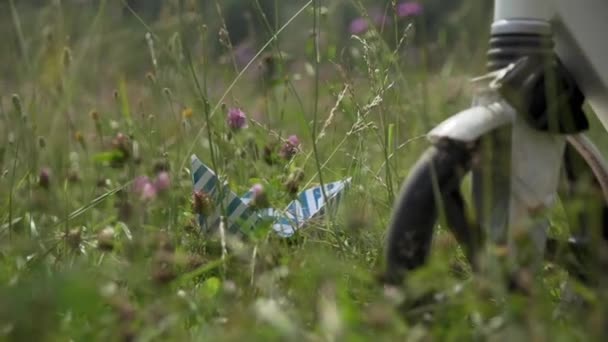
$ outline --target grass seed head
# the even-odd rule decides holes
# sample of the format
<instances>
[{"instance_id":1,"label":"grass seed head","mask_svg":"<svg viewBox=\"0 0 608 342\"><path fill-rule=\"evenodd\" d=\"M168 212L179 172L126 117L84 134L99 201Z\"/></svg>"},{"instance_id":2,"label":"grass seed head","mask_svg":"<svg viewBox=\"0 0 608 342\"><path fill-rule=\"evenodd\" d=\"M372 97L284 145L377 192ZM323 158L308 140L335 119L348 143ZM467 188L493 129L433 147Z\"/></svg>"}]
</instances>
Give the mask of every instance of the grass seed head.
<instances>
[{"instance_id":1,"label":"grass seed head","mask_svg":"<svg viewBox=\"0 0 608 342\"><path fill-rule=\"evenodd\" d=\"M106 227L99 232L97 236L98 248L103 251L109 251L113 250L114 247L115 233L114 229L111 227Z\"/></svg>"}]
</instances>

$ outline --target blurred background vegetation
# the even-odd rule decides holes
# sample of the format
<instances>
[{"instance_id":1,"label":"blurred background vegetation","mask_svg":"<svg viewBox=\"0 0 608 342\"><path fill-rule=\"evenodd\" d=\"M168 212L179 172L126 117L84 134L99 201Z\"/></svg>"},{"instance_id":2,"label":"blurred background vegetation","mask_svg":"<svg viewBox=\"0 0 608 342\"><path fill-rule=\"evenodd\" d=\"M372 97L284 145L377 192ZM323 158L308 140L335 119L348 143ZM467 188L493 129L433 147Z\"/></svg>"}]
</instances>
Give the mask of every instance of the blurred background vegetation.
<instances>
[{"instance_id":1,"label":"blurred background vegetation","mask_svg":"<svg viewBox=\"0 0 608 342\"><path fill-rule=\"evenodd\" d=\"M3 78L5 82L15 77L19 69L13 66L25 67L21 62L26 52L31 65L36 65L36 59L45 58L53 47L74 46L87 43L109 55L103 55L113 60L116 68L136 74L150 67L144 35L148 27L169 43L178 28L181 42L197 54L224 55L227 47L218 39L211 39L201 47L200 30L202 25L217 38L221 28L226 28L230 44L242 51L260 48L289 17L307 1L300 0L281 1L275 0L225 0L217 1L199 0L141 0L121 1L79 0L47 1L16 0L16 8L23 21L18 30L7 0L0 3L0 27L9 39L4 42L6 48L1 57ZM483 52L488 29L478 29L487 26L491 17L491 1L447 1L434 0L420 1L425 10L421 17L401 19L396 17L393 1L367 0L333 0L320 3L323 7L322 31L324 44L331 45L335 52L334 60L339 61L345 48L351 45L349 25L354 19L369 15L372 22L381 14L386 20L378 27L388 45L394 47L401 37L406 26L416 21L415 29L411 30L408 41L416 41L419 47L427 47L438 61L460 57L460 61L472 65L469 58ZM310 20L299 16L278 39L282 49L295 55L305 52L311 29L304 29ZM96 30L96 37L88 35L95 25L103 26L103 30ZM61 15L56 9L61 7Z\"/></svg>"}]
</instances>

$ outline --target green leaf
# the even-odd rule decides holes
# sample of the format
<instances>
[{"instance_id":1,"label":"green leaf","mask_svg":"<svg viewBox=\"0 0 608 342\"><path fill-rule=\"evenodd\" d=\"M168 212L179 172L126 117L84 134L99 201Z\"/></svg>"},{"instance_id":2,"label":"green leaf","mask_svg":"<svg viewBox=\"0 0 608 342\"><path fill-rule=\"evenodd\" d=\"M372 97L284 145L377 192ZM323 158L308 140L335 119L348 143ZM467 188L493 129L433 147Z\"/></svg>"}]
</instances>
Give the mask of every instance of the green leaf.
<instances>
[{"instance_id":1,"label":"green leaf","mask_svg":"<svg viewBox=\"0 0 608 342\"><path fill-rule=\"evenodd\" d=\"M120 160L124 157L123 152L122 152L118 150L111 150L113 151L102 152L94 155L93 158L94 161L99 163L106 164L111 163L115 161Z\"/></svg>"},{"instance_id":2,"label":"green leaf","mask_svg":"<svg viewBox=\"0 0 608 342\"><path fill-rule=\"evenodd\" d=\"M221 280L216 277L211 277L207 279L204 282L201 287L201 291L202 295L208 298L212 298L216 296L219 291L221 287Z\"/></svg>"}]
</instances>

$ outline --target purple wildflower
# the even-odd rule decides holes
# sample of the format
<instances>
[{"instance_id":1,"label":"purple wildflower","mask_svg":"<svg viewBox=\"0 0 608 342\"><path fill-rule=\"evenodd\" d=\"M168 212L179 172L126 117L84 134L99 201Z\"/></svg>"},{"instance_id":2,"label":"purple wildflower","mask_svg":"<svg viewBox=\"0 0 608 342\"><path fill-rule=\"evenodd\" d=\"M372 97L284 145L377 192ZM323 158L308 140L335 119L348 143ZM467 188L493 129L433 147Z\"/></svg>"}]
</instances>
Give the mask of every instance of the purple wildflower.
<instances>
[{"instance_id":1,"label":"purple wildflower","mask_svg":"<svg viewBox=\"0 0 608 342\"><path fill-rule=\"evenodd\" d=\"M143 187L143 188L141 192L141 199L145 201L148 200L152 200L156 198L157 194L157 190L153 184L151 183L146 183Z\"/></svg>"},{"instance_id":2,"label":"purple wildflower","mask_svg":"<svg viewBox=\"0 0 608 342\"><path fill-rule=\"evenodd\" d=\"M129 156L131 151L129 137L124 134L119 132L116 135L113 139L112 142L113 147L118 150L122 152L125 157L125 158Z\"/></svg>"},{"instance_id":3,"label":"purple wildflower","mask_svg":"<svg viewBox=\"0 0 608 342\"><path fill-rule=\"evenodd\" d=\"M349 32L352 34L361 34L367 31L368 29L368 23L364 18L360 17L351 21L349 28Z\"/></svg>"},{"instance_id":4,"label":"purple wildflower","mask_svg":"<svg viewBox=\"0 0 608 342\"><path fill-rule=\"evenodd\" d=\"M256 183L258 184L254 184L251 190L253 194L252 199L252 204L254 207L261 208L269 205L267 196L264 188L262 184Z\"/></svg>"},{"instance_id":5,"label":"purple wildflower","mask_svg":"<svg viewBox=\"0 0 608 342\"><path fill-rule=\"evenodd\" d=\"M146 176L139 176L134 180L133 185L133 191L137 193L141 193L143 189L146 184L150 183L150 181L148 177Z\"/></svg>"},{"instance_id":6,"label":"purple wildflower","mask_svg":"<svg viewBox=\"0 0 608 342\"><path fill-rule=\"evenodd\" d=\"M259 195L263 194L264 190L263 186L261 184L257 183L253 185L251 189L254 198Z\"/></svg>"},{"instance_id":7,"label":"purple wildflower","mask_svg":"<svg viewBox=\"0 0 608 342\"><path fill-rule=\"evenodd\" d=\"M195 191L192 196L192 209L194 213L208 215L212 207L212 203L211 199L209 195L202 191Z\"/></svg>"},{"instance_id":8,"label":"purple wildflower","mask_svg":"<svg viewBox=\"0 0 608 342\"><path fill-rule=\"evenodd\" d=\"M279 156L284 159L289 160L299 151L300 142L297 136L296 135L292 135L288 137L286 141L281 148L279 152Z\"/></svg>"},{"instance_id":9,"label":"purple wildflower","mask_svg":"<svg viewBox=\"0 0 608 342\"><path fill-rule=\"evenodd\" d=\"M50 185L51 172L50 169L45 167L46 168L41 169L39 176L39 185L43 188L48 188Z\"/></svg>"},{"instance_id":10,"label":"purple wildflower","mask_svg":"<svg viewBox=\"0 0 608 342\"><path fill-rule=\"evenodd\" d=\"M245 113L240 109L238 108L231 108L228 110L227 119L227 123L229 127L233 130L237 130L245 128L247 128L247 121Z\"/></svg>"},{"instance_id":11,"label":"purple wildflower","mask_svg":"<svg viewBox=\"0 0 608 342\"><path fill-rule=\"evenodd\" d=\"M168 172L164 171L161 171L157 176L154 182L154 186L157 191L159 192L163 192L169 189L171 182Z\"/></svg>"},{"instance_id":12,"label":"purple wildflower","mask_svg":"<svg viewBox=\"0 0 608 342\"><path fill-rule=\"evenodd\" d=\"M140 199L146 201L155 199L157 196L157 194L167 190L170 186L170 179L168 173L163 171L164 172L160 172L154 181L146 176L139 176L134 180L132 189L134 193L140 197Z\"/></svg>"},{"instance_id":13,"label":"purple wildflower","mask_svg":"<svg viewBox=\"0 0 608 342\"><path fill-rule=\"evenodd\" d=\"M408 2L403 2L397 5L396 9L397 13L397 16L402 17L418 16L419 15L423 12L423 7L420 3L413 1L406 1Z\"/></svg>"},{"instance_id":14,"label":"purple wildflower","mask_svg":"<svg viewBox=\"0 0 608 342\"><path fill-rule=\"evenodd\" d=\"M298 137L296 135L292 135L288 137L287 142L292 145L297 147L298 145L299 147L300 143Z\"/></svg>"}]
</instances>

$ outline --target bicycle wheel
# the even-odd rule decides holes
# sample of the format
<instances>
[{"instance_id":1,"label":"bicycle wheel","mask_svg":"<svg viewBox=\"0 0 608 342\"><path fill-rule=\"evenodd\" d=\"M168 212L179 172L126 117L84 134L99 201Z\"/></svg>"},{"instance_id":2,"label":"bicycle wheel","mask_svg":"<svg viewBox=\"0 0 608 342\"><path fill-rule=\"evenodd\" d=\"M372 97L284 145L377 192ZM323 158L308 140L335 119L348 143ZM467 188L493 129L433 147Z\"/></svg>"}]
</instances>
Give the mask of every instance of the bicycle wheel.
<instances>
[{"instance_id":1,"label":"bicycle wheel","mask_svg":"<svg viewBox=\"0 0 608 342\"><path fill-rule=\"evenodd\" d=\"M383 278L386 283L396 284L402 281L405 273L422 265L427 259L435 225L442 211L448 226L458 241L464 248L470 262L474 264L475 252L481 241L481 235L478 228L466 217L464 207L465 203L460 192L460 185L466 173L470 171L473 147L468 144L444 139L425 151L412 169L402 188L399 199L394 207L385 247L386 269Z\"/></svg>"}]
</instances>

